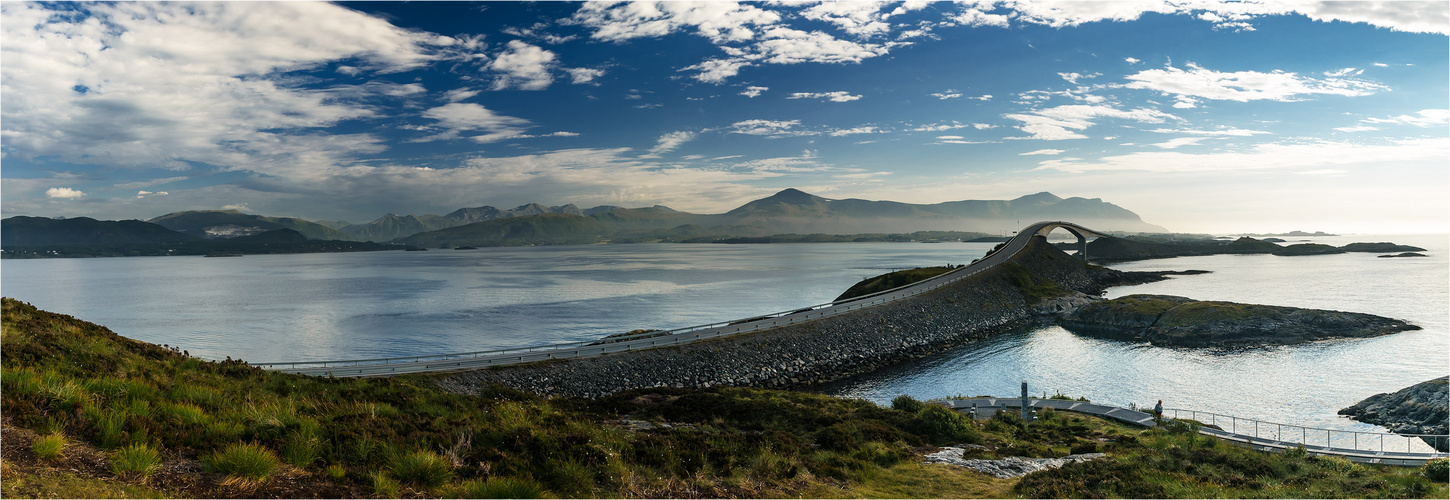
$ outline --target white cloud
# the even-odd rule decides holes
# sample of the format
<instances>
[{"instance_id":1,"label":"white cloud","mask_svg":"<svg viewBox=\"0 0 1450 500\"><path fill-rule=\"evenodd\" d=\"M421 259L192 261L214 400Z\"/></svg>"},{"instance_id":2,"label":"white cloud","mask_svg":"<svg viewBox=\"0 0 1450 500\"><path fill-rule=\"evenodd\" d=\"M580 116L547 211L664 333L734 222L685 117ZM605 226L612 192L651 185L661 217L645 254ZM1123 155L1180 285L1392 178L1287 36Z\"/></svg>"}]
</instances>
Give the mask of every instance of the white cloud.
<instances>
[{"instance_id":1,"label":"white cloud","mask_svg":"<svg viewBox=\"0 0 1450 500\"><path fill-rule=\"evenodd\" d=\"M981 123L972 123L972 127L978 130L983 130L995 128L997 127L997 125Z\"/></svg>"},{"instance_id":2,"label":"white cloud","mask_svg":"<svg viewBox=\"0 0 1450 500\"><path fill-rule=\"evenodd\" d=\"M143 199L148 196L165 196L169 195L169 192L165 191L154 192L142 190L137 192L136 199Z\"/></svg>"},{"instance_id":3,"label":"white cloud","mask_svg":"<svg viewBox=\"0 0 1450 500\"><path fill-rule=\"evenodd\" d=\"M1053 140L1079 139L1088 137L1074 131L1086 129L1094 124L1092 120L1096 118L1108 118L1125 119L1148 123L1161 123L1166 120L1177 120L1177 117L1155 110L1144 108L1126 111L1108 106L1094 105L1065 105L1056 107L1032 111L1028 113L1002 115L1006 118L1023 122L1018 128L1032 135L1024 139Z\"/></svg>"},{"instance_id":4,"label":"white cloud","mask_svg":"<svg viewBox=\"0 0 1450 500\"><path fill-rule=\"evenodd\" d=\"M832 102L848 102L861 99L862 95L853 95L845 91L834 91L832 92L819 93L799 92L793 93L786 99L821 99L828 100Z\"/></svg>"},{"instance_id":5,"label":"white cloud","mask_svg":"<svg viewBox=\"0 0 1450 500\"><path fill-rule=\"evenodd\" d=\"M665 134L659 138L656 146L650 150L650 154L658 154L676 149L681 145L695 138L696 133L688 131L677 131Z\"/></svg>"},{"instance_id":6,"label":"white cloud","mask_svg":"<svg viewBox=\"0 0 1450 500\"><path fill-rule=\"evenodd\" d=\"M1148 1L1105 2L1069 1L1052 2L1048 1L1010 1L1006 4L1017 12L1019 21L1046 25L1058 28L1074 26L1086 23L1102 21L1129 21L1138 19L1142 14L1151 12L1166 13L1176 12L1177 8L1164 1Z\"/></svg>"},{"instance_id":7,"label":"white cloud","mask_svg":"<svg viewBox=\"0 0 1450 500\"><path fill-rule=\"evenodd\" d=\"M605 70L593 68L567 68L565 71L569 73L573 84L587 84L592 83L598 78L605 74Z\"/></svg>"},{"instance_id":8,"label":"white cloud","mask_svg":"<svg viewBox=\"0 0 1450 500\"><path fill-rule=\"evenodd\" d=\"M47 156L78 163L100 162L122 167L183 166L189 161L267 174L314 176L361 153L379 151L381 138L367 134L351 134L327 142L305 134L346 121L375 117L375 109L340 98L365 94L386 98L410 98L422 86L376 83L325 90L308 89L277 75L346 60L345 74L390 73L415 68L432 61L456 57L478 47L462 40L398 28L378 19L333 4L292 2L185 3L93 3L81 14L69 7L32 3L0 4L0 49L4 63L4 92L0 94L0 114L8 155Z\"/></svg>"},{"instance_id":9,"label":"white cloud","mask_svg":"<svg viewBox=\"0 0 1450 500\"><path fill-rule=\"evenodd\" d=\"M764 30L760 37L744 48L724 47L729 57L710 59L680 69L680 71L697 71L693 78L706 83L719 83L738 74L741 68L762 64L774 64L785 65L805 63L824 63L831 64L858 63L863 60L887 54L898 42L880 43L861 43L838 39L824 32L809 32L781 26L775 26Z\"/></svg>"},{"instance_id":10,"label":"white cloud","mask_svg":"<svg viewBox=\"0 0 1450 500\"><path fill-rule=\"evenodd\" d=\"M1233 136L1244 137L1256 135L1270 134L1270 132L1264 131L1242 129L1231 127L1221 127L1213 130L1195 129L1169 129L1163 128L1151 130L1150 132L1168 134L1177 134L1203 136Z\"/></svg>"},{"instance_id":11,"label":"white cloud","mask_svg":"<svg viewBox=\"0 0 1450 500\"><path fill-rule=\"evenodd\" d=\"M1028 152L1020 153L1019 156L1044 155L1059 155L1062 153L1066 152L1066 150L1056 149L1042 149Z\"/></svg>"},{"instance_id":12,"label":"white cloud","mask_svg":"<svg viewBox=\"0 0 1450 500\"><path fill-rule=\"evenodd\" d=\"M961 140L966 138L963 136L951 135L944 135L936 137L939 140Z\"/></svg>"},{"instance_id":13,"label":"white cloud","mask_svg":"<svg viewBox=\"0 0 1450 500\"><path fill-rule=\"evenodd\" d=\"M751 98L757 97L769 89L768 87L760 86L749 86L743 91L738 95L742 95Z\"/></svg>"},{"instance_id":14,"label":"white cloud","mask_svg":"<svg viewBox=\"0 0 1450 500\"><path fill-rule=\"evenodd\" d=\"M878 12L889 2L881 1L853 1L849 2L822 2L800 12L801 16L807 19L830 23L850 34L860 37L869 37L885 34L892 27L884 20L891 15Z\"/></svg>"},{"instance_id":15,"label":"white cloud","mask_svg":"<svg viewBox=\"0 0 1450 500\"><path fill-rule=\"evenodd\" d=\"M1294 10L1315 20L1323 22L1336 21L1356 23L1360 22L1397 31L1450 34L1450 3L1438 1L1414 2L1357 2L1319 1L1294 4Z\"/></svg>"},{"instance_id":16,"label":"white cloud","mask_svg":"<svg viewBox=\"0 0 1450 500\"><path fill-rule=\"evenodd\" d=\"M502 73L495 78L493 90L501 90L515 88L526 90L544 90L554 81L551 71L556 62L557 56L551 51L517 40L508 41L505 52L496 55L489 65L490 69Z\"/></svg>"},{"instance_id":17,"label":"white cloud","mask_svg":"<svg viewBox=\"0 0 1450 500\"><path fill-rule=\"evenodd\" d=\"M1130 82L1126 88L1155 90L1170 95L1245 102L1252 100L1296 101L1307 95L1320 94L1350 96L1365 96L1388 88L1368 81L1342 78L1317 79L1299 76L1294 73L1277 71L1267 73L1254 71L1220 72L1206 69L1190 63L1187 70L1170 67L1143 71L1126 77Z\"/></svg>"},{"instance_id":18,"label":"white cloud","mask_svg":"<svg viewBox=\"0 0 1450 500\"><path fill-rule=\"evenodd\" d=\"M1132 57L1128 57L1123 60L1131 65L1134 64L1137 64L1141 62L1141 60Z\"/></svg>"},{"instance_id":19,"label":"white cloud","mask_svg":"<svg viewBox=\"0 0 1450 500\"><path fill-rule=\"evenodd\" d=\"M771 120L754 119L733 123L731 133L775 137L799 136L804 135L815 135L815 132L796 129L800 124L800 120L779 121Z\"/></svg>"},{"instance_id":20,"label":"white cloud","mask_svg":"<svg viewBox=\"0 0 1450 500\"><path fill-rule=\"evenodd\" d=\"M1415 115L1401 115L1396 117L1386 118L1369 118L1361 121L1365 123L1394 124L1401 124L1426 127L1450 124L1450 109L1426 109L1420 111Z\"/></svg>"},{"instance_id":21,"label":"white cloud","mask_svg":"<svg viewBox=\"0 0 1450 500\"><path fill-rule=\"evenodd\" d=\"M951 89L949 89L943 92L929 94L941 100L945 100L959 98L964 94Z\"/></svg>"},{"instance_id":22,"label":"white cloud","mask_svg":"<svg viewBox=\"0 0 1450 500\"><path fill-rule=\"evenodd\" d=\"M739 42L753 39L757 27L776 23L782 18L779 14L751 5L744 5L734 2L675 2L585 3L567 22L595 29L590 38L603 41L620 42L636 38L658 37L693 27L697 35L710 39L714 43Z\"/></svg>"},{"instance_id":23,"label":"white cloud","mask_svg":"<svg viewBox=\"0 0 1450 500\"><path fill-rule=\"evenodd\" d=\"M1324 76L1333 77L1356 76L1362 74L1365 70L1351 67L1345 68L1339 70L1323 72Z\"/></svg>"},{"instance_id":24,"label":"white cloud","mask_svg":"<svg viewBox=\"0 0 1450 500\"><path fill-rule=\"evenodd\" d=\"M422 113L423 117L438 120L438 125L446 129L442 133L414 140L413 142L425 142L437 140L447 140L460 138L462 133L474 131L482 131L486 133L467 138L480 142L491 142L518 137L525 130L533 125L527 120L498 114L476 103L463 103L455 102L426 110Z\"/></svg>"},{"instance_id":25,"label":"white cloud","mask_svg":"<svg viewBox=\"0 0 1450 500\"><path fill-rule=\"evenodd\" d=\"M1100 73L1082 74L1074 72L1068 73L1063 73L1057 73L1061 78L1073 84L1077 84L1079 79L1091 79L1102 75Z\"/></svg>"},{"instance_id":26,"label":"white cloud","mask_svg":"<svg viewBox=\"0 0 1450 500\"><path fill-rule=\"evenodd\" d=\"M1176 149L1183 146L1192 146L1199 145L1199 143L1208 137L1179 137L1164 142L1152 144L1154 146L1164 149Z\"/></svg>"},{"instance_id":27,"label":"white cloud","mask_svg":"<svg viewBox=\"0 0 1450 500\"><path fill-rule=\"evenodd\" d=\"M945 123L941 123L930 125L919 126L914 128L908 129L913 132L938 132L969 127L971 125L963 124L954 121L949 124Z\"/></svg>"},{"instance_id":28,"label":"white cloud","mask_svg":"<svg viewBox=\"0 0 1450 500\"><path fill-rule=\"evenodd\" d=\"M944 140L939 140L936 144L964 144L968 145L975 144L986 144L997 143L997 141L972 141L957 139L946 139Z\"/></svg>"},{"instance_id":29,"label":"white cloud","mask_svg":"<svg viewBox=\"0 0 1450 500\"><path fill-rule=\"evenodd\" d=\"M1450 162L1450 138L1400 140L1385 144L1366 145L1343 142L1319 141L1259 144L1243 151L1194 154L1174 152L1144 152L1104 157L1097 160L1048 160L1041 162L1035 170L1056 170L1073 173L1118 171L1177 172L1218 172L1248 170L1315 169L1346 165L1394 164L1401 162Z\"/></svg>"},{"instance_id":30,"label":"white cloud","mask_svg":"<svg viewBox=\"0 0 1450 500\"><path fill-rule=\"evenodd\" d=\"M1354 126L1338 127L1334 128L1334 130L1342 132L1352 133L1356 132L1373 131L1379 130L1379 127L1367 126L1362 126Z\"/></svg>"},{"instance_id":31,"label":"white cloud","mask_svg":"<svg viewBox=\"0 0 1450 500\"><path fill-rule=\"evenodd\" d=\"M458 89L453 89L445 92L443 98L449 102L457 102L471 98L479 94L481 92L471 89L462 88Z\"/></svg>"},{"instance_id":32,"label":"white cloud","mask_svg":"<svg viewBox=\"0 0 1450 500\"><path fill-rule=\"evenodd\" d=\"M85 193L79 190L66 187L50 187L45 193L48 198L73 199L77 199L85 196Z\"/></svg>"},{"instance_id":33,"label":"white cloud","mask_svg":"<svg viewBox=\"0 0 1450 500\"><path fill-rule=\"evenodd\" d=\"M862 126L845 129L839 129L830 131L828 135L832 137L837 137L850 135L867 134L882 133L883 131L873 126Z\"/></svg>"}]
</instances>

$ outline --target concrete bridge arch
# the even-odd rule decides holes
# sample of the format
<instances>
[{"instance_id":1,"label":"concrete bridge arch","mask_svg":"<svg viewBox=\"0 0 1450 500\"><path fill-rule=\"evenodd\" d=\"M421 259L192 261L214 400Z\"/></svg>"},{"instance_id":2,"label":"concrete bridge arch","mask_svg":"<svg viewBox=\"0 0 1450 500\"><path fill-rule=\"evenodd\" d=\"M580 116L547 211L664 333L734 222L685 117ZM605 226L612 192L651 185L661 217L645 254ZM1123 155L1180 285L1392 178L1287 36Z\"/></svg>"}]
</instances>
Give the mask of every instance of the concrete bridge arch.
<instances>
[{"instance_id":1,"label":"concrete bridge arch","mask_svg":"<svg viewBox=\"0 0 1450 500\"><path fill-rule=\"evenodd\" d=\"M1035 235L1045 238L1052 232L1057 229L1064 229L1077 238L1078 248L1079 252L1078 257L1082 262L1087 262L1087 238L1105 237L1109 235L1069 222L1061 221L1050 221L1046 222L1040 222L1028 227L1033 230Z\"/></svg>"}]
</instances>

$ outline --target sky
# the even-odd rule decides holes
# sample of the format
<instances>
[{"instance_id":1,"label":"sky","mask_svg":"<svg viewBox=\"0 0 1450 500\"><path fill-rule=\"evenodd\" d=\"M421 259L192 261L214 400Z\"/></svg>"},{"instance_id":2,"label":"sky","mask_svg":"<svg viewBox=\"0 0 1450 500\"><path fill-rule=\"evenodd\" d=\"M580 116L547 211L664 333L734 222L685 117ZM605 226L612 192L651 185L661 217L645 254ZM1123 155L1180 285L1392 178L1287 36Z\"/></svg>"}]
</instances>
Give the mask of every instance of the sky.
<instances>
[{"instance_id":1,"label":"sky","mask_svg":"<svg viewBox=\"0 0 1450 500\"><path fill-rule=\"evenodd\" d=\"M1450 232L1450 2L1133 1L1129 2L706 2L653 3L481 2L0 3L0 213L18 215L146 219L174 211L224 208L265 215L366 222L388 213L436 213L485 205L664 206L697 213L719 213L788 187L827 197L930 203L971 199L1010 199L1043 191L1112 202L1172 231L1217 233L1316 230L1351 233Z\"/></svg>"}]
</instances>

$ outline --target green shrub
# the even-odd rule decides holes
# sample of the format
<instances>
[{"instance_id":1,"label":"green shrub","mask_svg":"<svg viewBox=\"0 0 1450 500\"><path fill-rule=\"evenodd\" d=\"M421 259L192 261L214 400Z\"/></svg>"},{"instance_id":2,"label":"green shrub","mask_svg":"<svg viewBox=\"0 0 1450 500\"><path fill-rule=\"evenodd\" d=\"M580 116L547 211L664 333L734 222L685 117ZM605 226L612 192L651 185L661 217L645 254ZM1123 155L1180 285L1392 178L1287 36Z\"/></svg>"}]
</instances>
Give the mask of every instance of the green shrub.
<instances>
[{"instance_id":1,"label":"green shrub","mask_svg":"<svg viewBox=\"0 0 1450 500\"><path fill-rule=\"evenodd\" d=\"M64 436L58 433L54 433L35 439L32 445L32 451L40 458L46 460L53 460L61 457L66 443Z\"/></svg>"},{"instance_id":2,"label":"green shrub","mask_svg":"<svg viewBox=\"0 0 1450 500\"><path fill-rule=\"evenodd\" d=\"M918 415L921 431L928 436L931 441L938 444L976 443L981 441L981 436L974 424L969 418L943 406L935 405L927 405Z\"/></svg>"},{"instance_id":3,"label":"green shrub","mask_svg":"<svg viewBox=\"0 0 1450 500\"><path fill-rule=\"evenodd\" d=\"M401 482L430 489L440 487L451 479L453 472L451 463L439 455L430 451L418 450L398 457L392 463L391 472Z\"/></svg>"},{"instance_id":4,"label":"green shrub","mask_svg":"<svg viewBox=\"0 0 1450 500\"><path fill-rule=\"evenodd\" d=\"M211 471L242 479L253 481L264 481L274 473L279 465L278 459L272 451L256 443L233 443L207 457L203 462Z\"/></svg>"},{"instance_id":5,"label":"green shrub","mask_svg":"<svg viewBox=\"0 0 1450 500\"><path fill-rule=\"evenodd\" d=\"M474 480L463 483L460 488L461 496L465 498L488 499L506 498L521 499L536 499L545 497L545 492L542 486L532 480L515 478L505 478L493 477L486 480Z\"/></svg>"},{"instance_id":6,"label":"green shrub","mask_svg":"<svg viewBox=\"0 0 1450 500\"><path fill-rule=\"evenodd\" d=\"M160 453L145 443L135 443L124 447L112 454L111 459L111 469L114 474L123 477L146 477L153 473L159 466L161 462Z\"/></svg>"},{"instance_id":7,"label":"green shrub","mask_svg":"<svg viewBox=\"0 0 1450 500\"><path fill-rule=\"evenodd\" d=\"M1429 460L1421 469L1421 474L1426 478L1432 481L1444 483L1450 481L1450 459L1442 458Z\"/></svg>"},{"instance_id":8,"label":"green shrub","mask_svg":"<svg viewBox=\"0 0 1450 500\"><path fill-rule=\"evenodd\" d=\"M903 411L913 414L920 412L926 405L908 395L903 394L894 398L891 402L891 407L896 410Z\"/></svg>"}]
</instances>

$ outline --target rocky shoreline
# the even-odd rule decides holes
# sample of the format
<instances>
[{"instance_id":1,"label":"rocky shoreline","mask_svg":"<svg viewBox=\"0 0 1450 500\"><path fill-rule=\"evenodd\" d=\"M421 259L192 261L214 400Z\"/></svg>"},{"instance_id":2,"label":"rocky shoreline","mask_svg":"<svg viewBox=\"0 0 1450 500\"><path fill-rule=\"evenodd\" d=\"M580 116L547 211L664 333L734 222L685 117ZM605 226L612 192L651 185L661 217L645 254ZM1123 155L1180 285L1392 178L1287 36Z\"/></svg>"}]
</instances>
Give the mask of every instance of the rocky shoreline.
<instances>
[{"instance_id":1,"label":"rocky shoreline","mask_svg":"<svg viewBox=\"0 0 1450 500\"><path fill-rule=\"evenodd\" d=\"M1450 430L1450 377L1441 377L1413 385L1393 393L1382 393L1371 396L1352 406L1342 409L1338 413L1359 421L1381 426L1400 434L1425 434L1446 435ZM1450 443L1443 438L1438 439L1421 438L1441 452L1450 452Z\"/></svg>"},{"instance_id":2,"label":"rocky shoreline","mask_svg":"<svg viewBox=\"0 0 1450 500\"><path fill-rule=\"evenodd\" d=\"M1421 328L1400 320L1360 313L1210 301L1199 301L1183 297L1163 295L1130 295L1111 300L1096 301L1063 311L1059 323L1074 333L1115 338L1145 341L1157 346L1235 348L1290 344L1330 339L1372 337Z\"/></svg>"},{"instance_id":3,"label":"rocky shoreline","mask_svg":"<svg viewBox=\"0 0 1450 500\"><path fill-rule=\"evenodd\" d=\"M1002 266L946 287L903 300L834 317L754 333L672 347L620 353L604 356L471 371L439 376L435 381L446 390L472 395L492 383L545 395L598 397L629 389L659 387L702 388L718 386L799 387L837 380L1035 324L1040 316L1028 298L1042 292L1040 287L1047 284L1060 295L1101 293L1105 282L1146 282L1163 278L1154 273L1130 274L1084 264L1041 240L1013 260L1032 274L1031 283L1023 284L1021 276Z\"/></svg>"}]
</instances>

